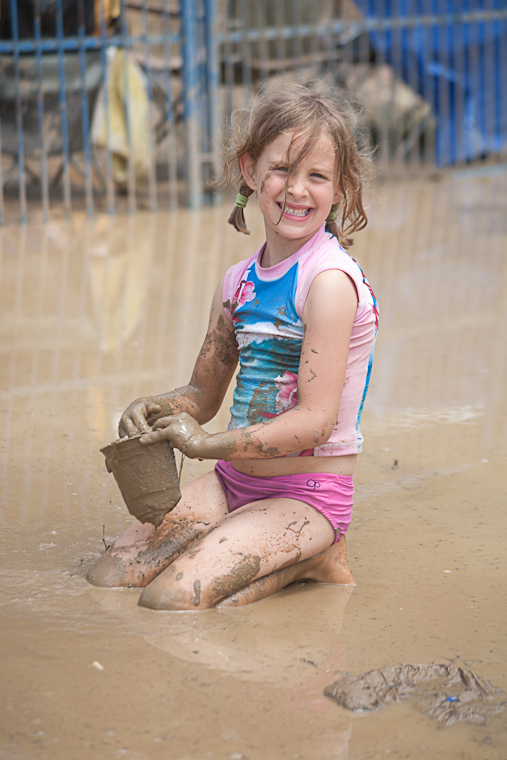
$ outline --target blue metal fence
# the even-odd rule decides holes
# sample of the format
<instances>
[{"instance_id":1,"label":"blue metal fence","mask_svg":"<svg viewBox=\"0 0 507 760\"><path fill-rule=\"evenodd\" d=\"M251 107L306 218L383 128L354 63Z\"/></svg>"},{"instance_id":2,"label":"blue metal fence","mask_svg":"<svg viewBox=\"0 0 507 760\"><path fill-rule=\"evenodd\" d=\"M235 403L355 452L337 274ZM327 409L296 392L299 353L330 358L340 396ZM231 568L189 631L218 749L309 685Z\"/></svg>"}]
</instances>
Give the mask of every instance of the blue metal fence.
<instances>
[{"instance_id":1,"label":"blue metal fence","mask_svg":"<svg viewBox=\"0 0 507 760\"><path fill-rule=\"evenodd\" d=\"M54 211L68 216L79 206L91 217L97 210L134 212L139 205L155 210L184 203L196 209L216 196L210 183L220 174L219 137L221 128L235 107L246 105L257 88L280 74L301 79L324 78L333 85L353 92L360 104L359 138L375 148L387 171L431 165L444 166L472 160L498 159L507 144L507 0L280 0L140 0L55 0L9 0L2 8L0 27L0 222L13 217L26 221L30 208L41 212L46 221Z\"/></svg>"}]
</instances>

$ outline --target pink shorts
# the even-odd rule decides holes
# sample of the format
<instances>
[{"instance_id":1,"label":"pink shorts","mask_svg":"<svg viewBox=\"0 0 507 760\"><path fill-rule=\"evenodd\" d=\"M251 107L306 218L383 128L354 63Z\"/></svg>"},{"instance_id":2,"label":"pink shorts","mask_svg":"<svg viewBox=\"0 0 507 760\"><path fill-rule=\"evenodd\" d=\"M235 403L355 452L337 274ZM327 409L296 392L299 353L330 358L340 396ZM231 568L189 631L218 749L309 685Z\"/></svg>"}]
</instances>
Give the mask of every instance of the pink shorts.
<instances>
[{"instance_id":1,"label":"pink shorts","mask_svg":"<svg viewBox=\"0 0 507 760\"><path fill-rule=\"evenodd\" d=\"M291 498L299 500L313 507L328 519L335 531L335 544L347 530L351 521L354 488L352 476L347 476L331 473L309 473L270 477L256 477L237 472L230 462L218 461L215 470L227 498L229 513L249 503L269 498Z\"/></svg>"}]
</instances>

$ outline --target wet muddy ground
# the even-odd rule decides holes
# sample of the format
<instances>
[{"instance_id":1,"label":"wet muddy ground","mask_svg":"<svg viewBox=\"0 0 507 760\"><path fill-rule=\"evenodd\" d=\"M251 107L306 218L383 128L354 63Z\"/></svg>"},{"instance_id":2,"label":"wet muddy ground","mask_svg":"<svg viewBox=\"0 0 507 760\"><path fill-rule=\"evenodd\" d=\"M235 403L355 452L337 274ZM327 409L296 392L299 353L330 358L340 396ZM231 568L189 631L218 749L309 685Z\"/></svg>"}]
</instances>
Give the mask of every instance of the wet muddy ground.
<instances>
[{"instance_id":1,"label":"wet muddy ground","mask_svg":"<svg viewBox=\"0 0 507 760\"><path fill-rule=\"evenodd\" d=\"M1 468L1 758L168 760L244 760L423 758L430 760L487 760L507 758L507 709L483 726L455 724L442 729L410 699L367 715L350 714L323 696L323 689L343 670L353 674L412 661L462 665L507 690L505 549L507 520L507 337L507 172L471 171L446 175L439 182L400 183L384 187L382 204L371 210L371 224L351 251L365 269L381 303L381 323L371 388L363 419L365 446L356 475L356 506L348 540L350 564L358 584L355 589L310 585L296 586L250 608L164 614L136 607L139 591L93 589L83 575L111 540L132 521L98 450L114 438L119 415L131 399L186 383L204 332L209 304L218 279L231 263L247 256L262 239L261 222L254 207L246 214L254 233L247 239L226 226L227 208L110 219L6 228L0 232L0 411L3 433ZM184 482L209 469L210 463L185 462ZM227 404L209 430L225 428Z\"/></svg>"}]
</instances>

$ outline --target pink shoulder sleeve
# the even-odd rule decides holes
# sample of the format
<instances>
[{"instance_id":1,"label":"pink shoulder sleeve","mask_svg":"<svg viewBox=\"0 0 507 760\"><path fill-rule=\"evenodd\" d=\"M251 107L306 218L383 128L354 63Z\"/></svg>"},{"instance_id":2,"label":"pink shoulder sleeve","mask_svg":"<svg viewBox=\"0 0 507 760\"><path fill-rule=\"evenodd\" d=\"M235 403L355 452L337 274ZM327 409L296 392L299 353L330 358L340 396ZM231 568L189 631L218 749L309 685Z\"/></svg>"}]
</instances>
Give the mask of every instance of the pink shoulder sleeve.
<instances>
[{"instance_id":1,"label":"pink shoulder sleeve","mask_svg":"<svg viewBox=\"0 0 507 760\"><path fill-rule=\"evenodd\" d=\"M310 255L302 262L296 292L296 312L301 319L310 288L314 280L320 273L330 270L339 270L345 272L352 280L355 286L358 297L358 307L365 304L365 289L361 269L356 263L337 243L336 239L332 238L323 245L314 255Z\"/></svg>"},{"instance_id":2,"label":"pink shoulder sleeve","mask_svg":"<svg viewBox=\"0 0 507 760\"><path fill-rule=\"evenodd\" d=\"M247 259L239 262L228 269L223 279L223 287L222 296L224 313L227 319L233 323L231 309L234 295L241 281L241 279L251 259Z\"/></svg>"}]
</instances>

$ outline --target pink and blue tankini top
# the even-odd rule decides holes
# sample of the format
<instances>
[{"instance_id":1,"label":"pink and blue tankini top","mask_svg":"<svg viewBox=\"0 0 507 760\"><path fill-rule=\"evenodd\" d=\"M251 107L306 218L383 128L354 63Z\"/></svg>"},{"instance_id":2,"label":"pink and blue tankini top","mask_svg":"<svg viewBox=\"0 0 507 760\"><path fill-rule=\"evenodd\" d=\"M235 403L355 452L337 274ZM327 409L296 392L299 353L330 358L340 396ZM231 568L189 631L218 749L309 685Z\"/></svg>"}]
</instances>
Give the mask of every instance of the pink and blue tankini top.
<instances>
[{"instance_id":1,"label":"pink and blue tankini top","mask_svg":"<svg viewBox=\"0 0 507 760\"><path fill-rule=\"evenodd\" d=\"M293 255L273 267L263 268L260 264L265 244L251 257L231 267L224 276L223 297L225 315L233 323L239 350L240 367L234 393L229 429L241 428L273 418L297 405L297 382L303 335L303 310L311 284L319 273L333 269L344 271L352 280L358 294L358 306L352 329L346 374L337 423L328 441L320 446L294 455L325 456L361 453L363 438L360 431L361 414L369 382L378 323L378 310L376 298L360 267L339 244L336 238L322 228Z\"/></svg>"}]
</instances>

